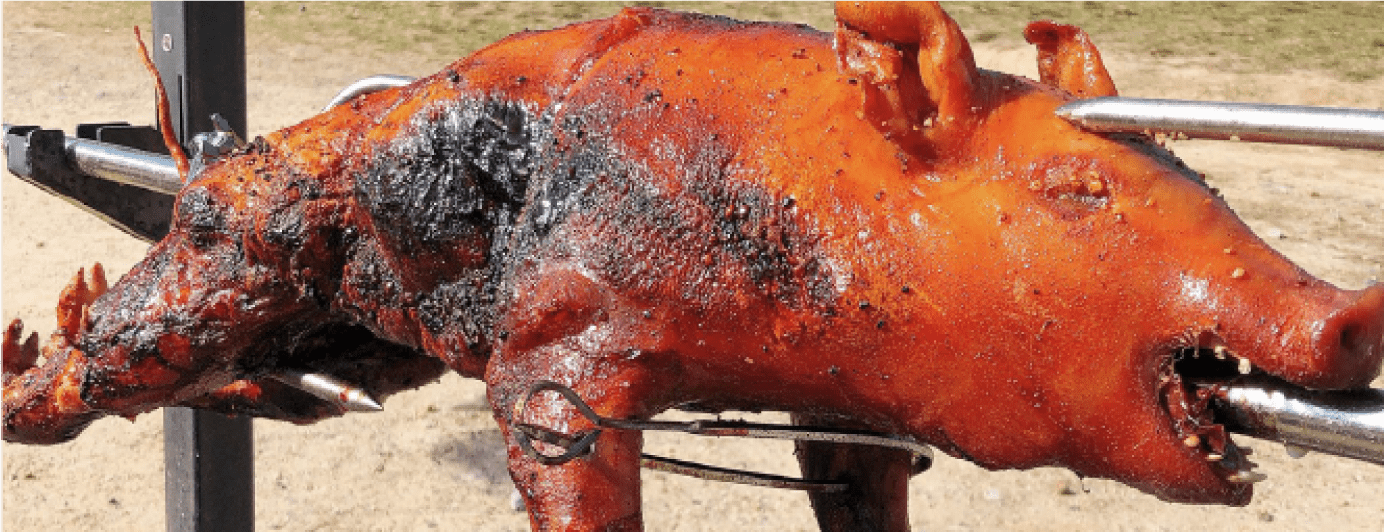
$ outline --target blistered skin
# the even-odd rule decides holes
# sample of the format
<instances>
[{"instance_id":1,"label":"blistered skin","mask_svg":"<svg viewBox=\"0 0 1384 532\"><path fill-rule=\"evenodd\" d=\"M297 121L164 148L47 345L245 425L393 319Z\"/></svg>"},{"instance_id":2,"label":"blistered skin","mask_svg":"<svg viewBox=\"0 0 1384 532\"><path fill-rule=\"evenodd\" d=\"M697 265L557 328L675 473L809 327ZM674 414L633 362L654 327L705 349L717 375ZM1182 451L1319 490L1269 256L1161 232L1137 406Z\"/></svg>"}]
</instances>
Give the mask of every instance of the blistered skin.
<instances>
[{"instance_id":1,"label":"blistered skin","mask_svg":"<svg viewBox=\"0 0 1384 532\"><path fill-rule=\"evenodd\" d=\"M348 377L382 395L420 385L447 368L486 380L497 420L509 439L510 470L538 530L638 529L640 434L607 430L592 455L558 466L542 466L521 453L509 430L518 421L572 432L590 427L555 396L541 395L515 409L531 385L545 379L571 386L604 417L646 418L669 408L789 411L802 421L905 435L990 468L1067 467L1082 475L1117 479L1171 501L1243 504L1249 500L1248 461L1208 414L1190 382L1262 371L1311 388L1362 388L1377 374L1384 351L1384 287L1346 292L1312 277L1260 241L1196 175L1149 138L1086 134L1052 114L1055 107L1082 96L1115 93L1097 53L1080 29L1039 22L1028 31L1047 63L1040 82L976 68L964 36L937 5L840 4L836 32L632 8L611 19L510 37L409 86L369 95L262 140L210 170L180 193L173 232L101 298L64 296L77 317L43 349L45 365L30 368L39 348L12 330L6 342L5 438L42 443L73 437L91 419L181 403L305 422L341 412L266 379L277 368L305 368ZM906 528L907 455L818 443L798 448L804 472L852 483L848 493L812 496L824 529Z\"/></svg>"}]
</instances>

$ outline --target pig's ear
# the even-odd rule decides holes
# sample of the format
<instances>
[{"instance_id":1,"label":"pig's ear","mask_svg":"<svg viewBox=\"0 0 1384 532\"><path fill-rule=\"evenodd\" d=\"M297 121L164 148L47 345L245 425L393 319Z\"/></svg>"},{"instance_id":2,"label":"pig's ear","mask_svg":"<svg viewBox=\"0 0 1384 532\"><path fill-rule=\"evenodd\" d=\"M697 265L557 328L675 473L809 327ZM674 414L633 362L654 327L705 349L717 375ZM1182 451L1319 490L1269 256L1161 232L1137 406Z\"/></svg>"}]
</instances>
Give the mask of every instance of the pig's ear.
<instances>
[{"instance_id":1,"label":"pig's ear","mask_svg":"<svg viewBox=\"0 0 1384 532\"><path fill-rule=\"evenodd\" d=\"M1028 42L1036 45L1038 52L1038 64L1041 82L1060 88L1079 98L1088 98L1102 96L1116 96L1117 92L1114 83L1106 69L1099 53L1085 32L1074 26L1058 24L1050 21L1037 21L1029 24L1025 30L1025 37Z\"/></svg>"},{"instance_id":2,"label":"pig's ear","mask_svg":"<svg viewBox=\"0 0 1384 532\"><path fill-rule=\"evenodd\" d=\"M949 132L968 131L973 115L974 83L978 75L971 49L957 24L935 3L873 2L837 2L836 7L837 27L835 35L839 69L856 83L862 94L862 116L900 145L935 144Z\"/></svg>"}]
</instances>

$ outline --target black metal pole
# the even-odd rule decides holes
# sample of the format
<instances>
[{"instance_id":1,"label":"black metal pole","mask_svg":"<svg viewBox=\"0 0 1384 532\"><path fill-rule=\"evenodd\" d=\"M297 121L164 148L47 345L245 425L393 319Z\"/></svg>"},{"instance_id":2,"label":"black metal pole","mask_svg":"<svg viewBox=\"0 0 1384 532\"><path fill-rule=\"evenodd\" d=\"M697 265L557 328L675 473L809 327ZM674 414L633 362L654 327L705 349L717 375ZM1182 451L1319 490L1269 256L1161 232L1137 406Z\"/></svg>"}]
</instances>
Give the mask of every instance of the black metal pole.
<instances>
[{"instance_id":1,"label":"black metal pole","mask_svg":"<svg viewBox=\"0 0 1384 532\"><path fill-rule=\"evenodd\" d=\"M185 144L194 134L213 130L210 114L219 112L239 134L246 133L244 2L152 2L153 25L152 46L154 59L168 93L175 136ZM187 408L167 408L164 412L166 487L166 529L170 532L248 532L254 529L253 445L250 418L234 418Z\"/></svg>"}]
</instances>

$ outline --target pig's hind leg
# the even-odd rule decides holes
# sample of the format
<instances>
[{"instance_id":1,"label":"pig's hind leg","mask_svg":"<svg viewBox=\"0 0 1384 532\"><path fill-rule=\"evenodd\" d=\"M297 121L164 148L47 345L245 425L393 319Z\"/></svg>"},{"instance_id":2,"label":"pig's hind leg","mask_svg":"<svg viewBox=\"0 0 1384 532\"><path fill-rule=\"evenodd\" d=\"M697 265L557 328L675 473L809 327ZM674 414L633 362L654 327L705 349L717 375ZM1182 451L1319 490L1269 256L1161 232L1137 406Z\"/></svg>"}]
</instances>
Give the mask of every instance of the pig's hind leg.
<instances>
[{"instance_id":1,"label":"pig's hind leg","mask_svg":"<svg viewBox=\"0 0 1384 532\"><path fill-rule=\"evenodd\" d=\"M854 444L798 441L795 452L804 478L818 482L847 484L847 490L839 492L809 492L809 498L822 531L909 531L907 511L907 481L915 471L912 454L904 450ZM805 414L794 414L794 424L809 426L834 426L832 420Z\"/></svg>"}]
</instances>

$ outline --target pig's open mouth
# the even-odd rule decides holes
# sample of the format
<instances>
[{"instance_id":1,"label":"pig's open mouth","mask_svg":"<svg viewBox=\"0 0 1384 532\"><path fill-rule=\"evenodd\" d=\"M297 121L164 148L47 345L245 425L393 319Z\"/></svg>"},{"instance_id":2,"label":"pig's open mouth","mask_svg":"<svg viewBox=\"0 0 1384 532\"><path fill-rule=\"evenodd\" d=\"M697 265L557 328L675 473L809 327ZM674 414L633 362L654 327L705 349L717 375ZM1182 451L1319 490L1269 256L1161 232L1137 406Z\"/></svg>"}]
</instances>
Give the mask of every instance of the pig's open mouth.
<instances>
[{"instance_id":1,"label":"pig's open mouth","mask_svg":"<svg viewBox=\"0 0 1384 532\"><path fill-rule=\"evenodd\" d=\"M1214 414L1209 408L1214 387L1244 375L1262 372L1247 359L1239 357L1217 338L1204 339L1195 346L1176 348L1163 361L1159 369L1157 390L1161 404L1168 413L1176 436L1194 457L1206 463L1217 476L1232 484L1248 484L1265 479L1264 475L1253 470L1256 465L1247 459L1250 449L1237 446L1231 439L1224 426L1215 422Z\"/></svg>"}]
</instances>

